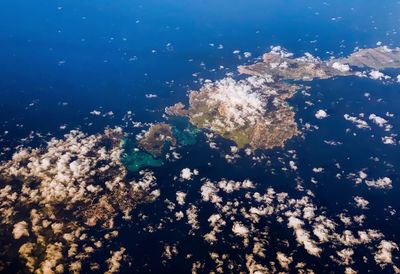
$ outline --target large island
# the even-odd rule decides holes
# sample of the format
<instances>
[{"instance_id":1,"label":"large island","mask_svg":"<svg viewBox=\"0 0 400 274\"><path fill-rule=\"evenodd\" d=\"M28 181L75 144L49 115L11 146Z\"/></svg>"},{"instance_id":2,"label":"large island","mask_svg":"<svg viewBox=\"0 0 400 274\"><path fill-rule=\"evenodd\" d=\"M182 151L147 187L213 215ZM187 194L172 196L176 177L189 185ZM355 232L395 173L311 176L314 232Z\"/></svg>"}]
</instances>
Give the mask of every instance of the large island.
<instances>
[{"instance_id":1,"label":"large island","mask_svg":"<svg viewBox=\"0 0 400 274\"><path fill-rule=\"evenodd\" d=\"M297 90L309 88L303 83L315 79L327 79L339 76L367 76L361 69L367 67L375 69L400 67L400 50L382 47L358 50L346 58L322 60L307 53L303 57L294 58L293 54L286 51L280 47L273 47L270 52L263 55L262 61L248 66L239 66L238 70L241 75L248 75L243 80L236 80L230 77L214 82L208 81L197 91L189 91L189 105L188 109L180 102L166 109L166 113L170 115L189 117L191 123L197 127L211 131L236 143L239 148L249 147L253 149L268 149L276 147L282 147L286 141L299 133L298 127L295 118L295 114L287 101L294 95ZM371 72L372 78L381 79L383 74L378 71Z\"/></svg>"}]
</instances>

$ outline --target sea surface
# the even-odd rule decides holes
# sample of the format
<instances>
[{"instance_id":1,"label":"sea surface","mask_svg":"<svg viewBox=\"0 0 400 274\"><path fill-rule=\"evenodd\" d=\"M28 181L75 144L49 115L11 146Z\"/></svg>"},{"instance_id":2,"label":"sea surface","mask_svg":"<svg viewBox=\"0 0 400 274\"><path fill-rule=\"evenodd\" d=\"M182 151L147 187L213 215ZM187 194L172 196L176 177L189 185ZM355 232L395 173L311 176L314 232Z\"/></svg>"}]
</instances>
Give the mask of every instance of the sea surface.
<instances>
[{"instance_id":1,"label":"sea surface","mask_svg":"<svg viewBox=\"0 0 400 274\"><path fill-rule=\"evenodd\" d=\"M0 137L1 160L7 159L17 145L25 143L22 139L34 133L41 133L30 145L39 145L53 137L61 137L70 130L77 128L89 134L101 132L107 127L122 126L127 133L139 132L126 117L128 111L133 112L133 121L153 123L163 121L164 108L180 101L187 103L187 91L199 89L205 79L216 80L223 78L226 73L235 73L238 65L253 63L272 46L280 45L299 57L307 52L325 59L351 54L355 48L375 47L379 42L390 47L400 46L400 1L316 1L172 0L156 1L116 0L52 0L29 1L17 0L2 0L0 11ZM300 124L310 123L319 127L288 140L285 147L256 153L266 156L269 161L255 162L241 151L241 158L229 164L225 157L233 143L218 138L218 150L209 148L204 133L199 133L196 144L185 146L180 152L184 159L154 168L163 198L150 205L141 205L139 210L148 215L148 222L124 223L116 246L123 243L132 259L132 266L123 266L122 271L142 273L187 273L192 265L182 256L165 266L160 259L165 243L180 242L181 254L195 251L193 258L207 257L208 245L201 239L187 238L188 225L164 222L166 229L152 234L144 233L144 227L154 223L155 227L166 214L164 204L165 199L174 200L176 191L182 190L188 193L187 202L196 203L202 176L216 181L222 178L240 181L248 178L257 184L257 189L264 190L269 187L297 196L293 190L299 181L315 194L315 203L331 215L347 210L356 194L370 201L365 227L378 227L389 240L400 243L400 221L398 213L391 217L389 209L400 210L400 146L384 145L381 140L387 133L371 123L372 131L359 130L343 118L344 114L356 116L361 113L383 116L388 112L394 115L390 120L394 133L400 133L400 85L352 77L312 81L308 96L298 93L289 102L296 112L296 120ZM375 178L389 176L393 182L392 190L372 190L363 185L357 185L345 175L356 172L368 167L368 176ZM201 174L192 181L183 183L173 179L185 167L198 169ZM323 269L330 263L329 254L315 260L303 251L304 257L317 268ZM271 239L283 239L292 237L292 231L271 226ZM291 150L295 150L298 169L295 173L286 170ZM313 116L318 109L326 109L330 117L322 121ZM207 223L208 209L204 208L200 217L201 222ZM325 172L318 174L312 172L313 167L323 167ZM386 74L396 77L400 70L386 70ZM274 240L271 240L271 258L275 256ZM325 144L328 140L342 143L336 146ZM221 253L225 251L223 245L215 248ZM251 57L244 57L243 52L251 52ZM377 274L381 269L377 266L372 271ZM93 110L100 111L100 115L91 114ZM326 271L338 270L327 266ZM305 101L311 101L315 105L309 106ZM372 269L369 265L358 269ZM312 177L319 182L312 183ZM110 255L105 251L104 258Z\"/></svg>"}]
</instances>

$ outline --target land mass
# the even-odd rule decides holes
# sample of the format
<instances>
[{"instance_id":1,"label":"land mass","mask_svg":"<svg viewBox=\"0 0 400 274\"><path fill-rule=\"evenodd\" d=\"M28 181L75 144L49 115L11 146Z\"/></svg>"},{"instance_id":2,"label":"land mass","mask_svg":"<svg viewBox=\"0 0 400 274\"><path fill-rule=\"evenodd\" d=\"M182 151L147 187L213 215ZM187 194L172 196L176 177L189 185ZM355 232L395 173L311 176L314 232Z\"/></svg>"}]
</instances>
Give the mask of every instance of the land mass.
<instances>
[{"instance_id":1,"label":"land mass","mask_svg":"<svg viewBox=\"0 0 400 274\"><path fill-rule=\"evenodd\" d=\"M208 81L197 91L189 91L189 107L186 109L184 104L180 102L171 107L166 108L166 114L174 116L187 116L192 124L199 128L209 130L236 143L239 148L249 147L253 149L268 149L276 147L282 147L286 141L299 133L294 112L287 102L297 90L309 88L292 82L299 81L311 81L315 79L327 79L339 76L363 75L357 68L367 67L375 69L400 67L400 48L392 49L385 47L358 50L346 58L323 60L308 53L301 57L294 58L292 54L279 47L273 47L271 51L263 55L262 61L248 66L238 66L238 72L243 75L247 75L246 79L238 80L228 77L215 82Z\"/></svg>"},{"instance_id":2,"label":"land mass","mask_svg":"<svg viewBox=\"0 0 400 274\"><path fill-rule=\"evenodd\" d=\"M159 123L150 127L148 131L147 130L143 137L139 142L139 146L146 151L156 157L161 155L165 147L165 145L170 144L174 146L176 145L176 140L173 134L171 125L164 123Z\"/></svg>"},{"instance_id":3,"label":"land mass","mask_svg":"<svg viewBox=\"0 0 400 274\"><path fill-rule=\"evenodd\" d=\"M350 65L358 67L367 67L375 69L396 68L400 67L400 48L391 49L385 46L380 47L367 49L361 49L355 52L346 58L338 59L338 62L344 63L348 63Z\"/></svg>"}]
</instances>

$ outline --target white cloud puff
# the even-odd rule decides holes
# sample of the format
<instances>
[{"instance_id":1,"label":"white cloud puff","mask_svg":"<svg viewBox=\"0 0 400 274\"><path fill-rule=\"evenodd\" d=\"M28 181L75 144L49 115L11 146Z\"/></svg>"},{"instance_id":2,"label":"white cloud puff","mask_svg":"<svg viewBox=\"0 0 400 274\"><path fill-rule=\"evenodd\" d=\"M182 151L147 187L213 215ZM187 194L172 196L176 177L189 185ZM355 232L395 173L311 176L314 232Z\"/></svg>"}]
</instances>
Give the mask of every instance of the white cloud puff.
<instances>
[{"instance_id":1,"label":"white cloud puff","mask_svg":"<svg viewBox=\"0 0 400 274\"><path fill-rule=\"evenodd\" d=\"M349 72L350 70L350 66L346 64L343 64L339 62L334 62L332 65L333 68L340 71L341 72Z\"/></svg>"},{"instance_id":2,"label":"white cloud puff","mask_svg":"<svg viewBox=\"0 0 400 274\"><path fill-rule=\"evenodd\" d=\"M383 177L376 180L367 180L365 181L366 185L373 188L382 189L391 189L392 187L392 181L391 179L387 177Z\"/></svg>"},{"instance_id":3,"label":"white cloud puff","mask_svg":"<svg viewBox=\"0 0 400 274\"><path fill-rule=\"evenodd\" d=\"M97 110L94 110L89 113L92 115L98 116L101 115L101 112Z\"/></svg>"},{"instance_id":4,"label":"white cloud puff","mask_svg":"<svg viewBox=\"0 0 400 274\"><path fill-rule=\"evenodd\" d=\"M232 228L232 232L236 235L245 238L247 237L249 233L249 229L241 223L239 222L235 222Z\"/></svg>"},{"instance_id":5,"label":"white cloud puff","mask_svg":"<svg viewBox=\"0 0 400 274\"><path fill-rule=\"evenodd\" d=\"M374 123L380 127L384 127L386 125L388 121L385 119L381 117L374 114L370 114L369 117L370 120L374 122Z\"/></svg>"},{"instance_id":6,"label":"white cloud puff","mask_svg":"<svg viewBox=\"0 0 400 274\"><path fill-rule=\"evenodd\" d=\"M289 265L292 263L293 259L292 257L288 256L281 252L277 252L276 256L279 263L280 263L281 267L285 269L285 270L289 270Z\"/></svg>"},{"instance_id":7,"label":"white cloud puff","mask_svg":"<svg viewBox=\"0 0 400 274\"><path fill-rule=\"evenodd\" d=\"M181 170L180 174L180 178L183 180L192 180L192 176L194 175L198 175L198 171L196 169L192 171L188 168L185 168Z\"/></svg>"},{"instance_id":8,"label":"white cloud puff","mask_svg":"<svg viewBox=\"0 0 400 274\"><path fill-rule=\"evenodd\" d=\"M206 85L205 89L212 89L213 91L210 95L208 102L208 104L216 105L220 105L220 111L223 112L225 120L223 123L231 129L233 129L239 126L245 126L247 122L253 126L258 118L263 116L265 112L265 104L259 95L255 92L252 84L247 81L236 81L231 78L226 78L211 84Z\"/></svg>"},{"instance_id":9,"label":"white cloud puff","mask_svg":"<svg viewBox=\"0 0 400 274\"><path fill-rule=\"evenodd\" d=\"M315 117L318 119L323 119L327 117L328 116L327 112L321 109L319 110L315 113Z\"/></svg>"},{"instance_id":10,"label":"white cloud puff","mask_svg":"<svg viewBox=\"0 0 400 274\"><path fill-rule=\"evenodd\" d=\"M392 252L394 250L399 250L399 249L398 245L394 242L385 240L382 240L379 245L378 247L378 251L376 253L374 257L376 263L378 264L382 267L388 264L392 264L393 263L392 258L393 257Z\"/></svg>"},{"instance_id":11,"label":"white cloud puff","mask_svg":"<svg viewBox=\"0 0 400 274\"><path fill-rule=\"evenodd\" d=\"M396 141L393 136L383 136L381 139L383 144L388 145L395 145L396 143Z\"/></svg>"},{"instance_id":12,"label":"white cloud puff","mask_svg":"<svg viewBox=\"0 0 400 274\"><path fill-rule=\"evenodd\" d=\"M28 225L28 223L24 221L21 221L15 224L12 232L14 237L14 239L19 239L24 236L29 236Z\"/></svg>"},{"instance_id":13,"label":"white cloud puff","mask_svg":"<svg viewBox=\"0 0 400 274\"><path fill-rule=\"evenodd\" d=\"M107 258L108 270L104 273L106 274L110 274L119 272L121 264L120 262L123 258L123 255L126 249L123 247L121 247L120 250L113 252L111 257L108 260Z\"/></svg>"},{"instance_id":14,"label":"white cloud puff","mask_svg":"<svg viewBox=\"0 0 400 274\"><path fill-rule=\"evenodd\" d=\"M369 204L369 202L363 198L359 196L355 196L357 197L354 197L354 201L356 202L356 206L362 209L367 209Z\"/></svg>"},{"instance_id":15,"label":"white cloud puff","mask_svg":"<svg viewBox=\"0 0 400 274\"><path fill-rule=\"evenodd\" d=\"M179 191L176 194L176 199L179 205L184 205L185 203L186 193Z\"/></svg>"},{"instance_id":16,"label":"white cloud puff","mask_svg":"<svg viewBox=\"0 0 400 274\"><path fill-rule=\"evenodd\" d=\"M345 120L349 121L356 125L357 128L364 129L368 129L371 127L368 124L368 123L361 119L354 116L350 116L349 114L344 114L344 116Z\"/></svg>"},{"instance_id":17,"label":"white cloud puff","mask_svg":"<svg viewBox=\"0 0 400 274\"><path fill-rule=\"evenodd\" d=\"M370 78L374 80L381 80L386 79L384 80L390 79L390 76L388 76L377 70L372 70L369 74Z\"/></svg>"},{"instance_id":18,"label":"white cloud puff","mask_svg":"<svg viewBox=\"0 0 400 274\"><path fill-rule=\"evenodd\" d=\"M314 256L319 257L321 252L322 252L322 249L318 247L315 241L310 238L310 233L307 231L303 229L304 222L301 220L293 216L290 216L288 222L288 227L293 229L295 233L297 242L302 245L303 245L306 250L309 254Z\"/></svg>"}]
</instances>

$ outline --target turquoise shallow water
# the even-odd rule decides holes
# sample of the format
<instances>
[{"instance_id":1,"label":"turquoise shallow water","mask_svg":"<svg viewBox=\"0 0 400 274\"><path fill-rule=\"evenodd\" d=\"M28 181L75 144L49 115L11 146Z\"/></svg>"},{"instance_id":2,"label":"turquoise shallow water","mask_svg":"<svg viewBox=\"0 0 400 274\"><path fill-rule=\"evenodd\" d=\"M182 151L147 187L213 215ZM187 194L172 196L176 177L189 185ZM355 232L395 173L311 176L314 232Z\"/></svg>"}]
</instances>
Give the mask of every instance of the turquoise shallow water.
<instances>
[{"instance_id":1,"label":"turquoise shallow water","mask_svg":"<svg viewBox=\"0 0 400 274\"><path fill-rule=\"evenodd\" d=\"M134 173L147 168L163 166L163 160L169 152L171 145L167 140L164 144L161 155L155 156L141 148L137 140L132 137L125 137L121 142L121 147L123 151L121 157L121 161L130 172ZM190 124L189 120L184 117L171 117L167 120L172 127L173 138L175 138L177 147L193 146L196 145L197 136L201 131Z\"/></svg>"},{"instance_id":2,"label":"turquoise shallow water","mask_svg":"<svg viewBox=\"0 0 400 274\"><path fill-rule=\"evenodd\" d=\"M3 160L8 157L20 140L34 131L43 134L33 144L41 144L51 136L60 137L70 129L78 128L88 133L101 133L106 126L122 126L124 131L131 134L124 145L127 153L122 158L134 178L140 166L150 167L155 170L162 196L158 201L137 208L146 215L135 216L136 220L147 220L124 224L114 245L124 244L133 260L133 267L122 265L125 273L187 273L192 267L191 261L179 256L166 266L161 259L165 243L179 243L180 254L194 253L193 257L210 267L209 248L200 236L190 237L186 223L168 223L165 200L175 201L177 190L187 192L187 204L199 205L201 178L243 180L248 178L257 183L256 190L262 192L270 186L296 197L298 180L315 194L315 203L331 216L347 210L350 214L366 214L365 226L379 229L390 239L400 244L398 213L391 215L392 209L399 210L400 155L398 146L385 146L380 139L387 133L374 125L371 131L358 130L342 118L344 114L374 113L383 117L388 112L395 116L388 119L393 126L393 133L399 134L399 86L351 77L311 82L310 98L299 94L290 100L300 125L306 122L319 126L318 130L307 132L288 141L286 148L257 152L256 156L264 155L268 159L258 163L241 151L241 158L230 164L224 159L230 150L231 142L217 138L219 150L209 148L205 135L181 120L172 120L182 160L165 163L143 152L135 151L134 135L142 130L132 126L132 121L156 123L163 120L164 108L180 101L187 103L187 91L201 87L200 79L219 79L226 73L235 73L237 65L253 62L273 45L281 45L298 55L308 52L324 58L349 54L356 47L374 47L378 41L390 46L399 46L400 6L396 1L375 2L355 1L218 1L105 1L33 1L7 0L2 3L0 26L0 143ZM357 185L345 175L365 168L373 179L389 175L393 181L393 190L370 190L364 185ZM329 257L335 251L327 249L327 254L317 259L310 256L300 248L294 248L292 256L323 272L343 272L343 267L334 266ZM293 232L285 226L270 226L270 252L264 260L273 260L276 252L285 248L282 240L287 239L294 247ZM372 262L364 265L362 256L366 251L360 248L354 259L361 274L369 270L376 273L383 271ZM200 176L189 182L180 182L175 179L183 168L199 169ZM370 202L368 211L362 213L351 207L355 195L362 196ZM244 255L221 242L215 249L228 254L241 261ZM291 157L290 150L296 150L297 172L285 171ZM206 229L211 208L201 207L199 221ZM321 122L313 116L318 109L326 109L330 116ZM164 229L148 235L142 231L150 225L157 227L161 222ZM252 57L239 59L234 50L252 52ZM317 175L312 172L313 167L323 167L325 172ZM96 258L103 261L109 256L107 249ZM328 146L326 140L341 142L341 146ZM388 74L395 77L400 71L389 69ZM98 116L90 114L94 109L102 113ZM229 228L223 234L231 240ZM145 94L156 94L155 98L148 99ZM235 197L227 195L223 198L234 201ZM264 227L271 225L268 221L258 225ZM312 184L312 178L318 180L318 184ZM127 111L134 114L127 118ZM90 265L83 265L86 272Z\"/></svg>"},{"instance_id":3,"label":"turquoise shallow water","mask_svg":"<svg viewBox=\"0 0 400 274\"><path fill-rule=\"evenodd\" d=\"M123 150L123 154L121 156L121 161L127 169L128 171L133 172L137 172L142 169L145 168L158 167L163 165L162 160L154 158L151 154L147 153L144 151L139 149L135 141L129 138L126 138L121 141L121 146Z\"/></svg>"}]
</instances>

